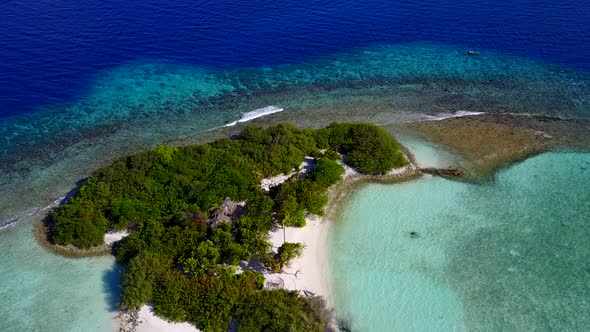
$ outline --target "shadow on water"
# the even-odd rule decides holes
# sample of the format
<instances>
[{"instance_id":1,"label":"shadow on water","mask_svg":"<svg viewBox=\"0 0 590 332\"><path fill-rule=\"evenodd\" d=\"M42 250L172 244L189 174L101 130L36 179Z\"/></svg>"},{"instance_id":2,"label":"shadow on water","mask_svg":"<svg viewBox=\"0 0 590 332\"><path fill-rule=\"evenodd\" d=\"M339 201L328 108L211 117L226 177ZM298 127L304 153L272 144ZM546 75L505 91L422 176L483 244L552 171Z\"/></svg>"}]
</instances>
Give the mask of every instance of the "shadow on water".
<instances>
[{"instance_id":1,"label":"shadow on water","mask_svg":"<svg viewBox=\"0 0 590 332\"><path fill-rule=\"evenodd\" d=\"M107 304L110 311L116 311L121 300L122 294L120 284L121 279L123 271L123 264L115 263L112 268L104 272L102 278L102 282L106 299Z\"/></svg>"},{"instance_id":2,"label":"shadow on water","mask_svg":"<svg viewBox=\"0 0 590 332\"><path fill-rule=\"evenodd\" d=\"M336 321L337 331L340 332L353 332L355 331L353 327L352 320L352 318L348 315L344 317L336 317Z\"/></svg>"}]
</instances>

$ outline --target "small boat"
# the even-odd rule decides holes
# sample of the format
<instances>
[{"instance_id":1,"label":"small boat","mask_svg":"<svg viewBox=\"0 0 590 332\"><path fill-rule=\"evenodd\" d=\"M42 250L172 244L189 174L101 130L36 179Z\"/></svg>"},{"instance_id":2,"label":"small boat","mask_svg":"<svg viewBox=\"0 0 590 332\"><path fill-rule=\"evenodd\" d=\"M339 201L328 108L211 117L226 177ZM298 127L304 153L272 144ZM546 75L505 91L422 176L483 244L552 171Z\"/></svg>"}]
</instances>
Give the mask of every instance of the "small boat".
<instances>
[{"instance_id":1,"label":"small boat","mask_svg":"<svg viewBox=\"0 0 590 332\"><path fill-rule=\"evenodd\" d=\"M470 50L465 53L469 56L476 56L480 55L480 52L478 51Z\"/></svg>"}]
</instances>

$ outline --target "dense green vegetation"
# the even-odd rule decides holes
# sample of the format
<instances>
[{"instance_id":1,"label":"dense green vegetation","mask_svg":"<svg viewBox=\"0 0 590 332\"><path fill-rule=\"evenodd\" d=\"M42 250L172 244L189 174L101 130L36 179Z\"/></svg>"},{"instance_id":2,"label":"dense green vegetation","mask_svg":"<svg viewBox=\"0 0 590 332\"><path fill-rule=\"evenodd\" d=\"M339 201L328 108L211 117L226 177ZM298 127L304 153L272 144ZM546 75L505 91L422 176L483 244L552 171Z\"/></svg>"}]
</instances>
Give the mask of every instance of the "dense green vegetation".
<instances>
[{"instance_id":1,"label":"dense green vegetation","mask_svg":"<svg viewBox=\"0 0 590 332\"><path fill-rule=\"evenodd\" d=\"M265 265L270 271L279 272L288 265L291 260L301 255L304 247L301 243L294 243L284 242L278 249L276 254L272 258L268 257L264 262Z\"/></svg>"},{"instance_id":2,"label":"dense green vegetation","mask_svg":"<svg viewBox=\"0 0 590 332\"><path fill-rule=\"evenodd\" d=\"M315 135L316 140L319 148L329 148L334 149L347 156L346 163L364 174L384 174L393 168L402 166L408 164L400 150L399 144L383 129L372 124L344 124L333 124L326 128L318 130Z\"/></svg>"},{"instance_id":3,"label":"dense green vegetation","mask_svg":"<svg viewBox=\"0 0 590 332\"><path fill-rule=\"evenodd\" d=\"M70 244L82 248L100 245L107 230L129 229L133 232L118 244L115 257L127 267L122 280L123 297L121 305L132 310L147 302L153 303L157 314L174 321L188 321L205 331L225 331L233 319L239 318L240 331L260 330L256 325L259 320L268 331L320 331L328 319L320 314L317 300L282 291L262 291L264 279L261 273L254 271L237 272L236 265L254 259L264 263L268 270L280 270L302 251L302 244L286 243L275 253L267 239L271 228L281 226L305 226L305 214L323 215L328 198L328 188L340 181L344 170L339 161L341 153L347 155L346 161L362 173L379 174L406 163L395 140L379 127L368 124L335 124L321 130L299 129L287 123L263 129L249 125L236 139L223 138L209 144L176 148L164 147L118 159L112 166L100 169L85 183L69 202L61 206L51 216L51 240L58 245ZM297 170L306 155L317 159L316 167L301 179L296 175L267 193L260 186L261 179Z\"/></svg>"},{"instance_id":4,"label":"dense green vegetation","mask_svg":"<svg viewBox=\"0 0 590 332\"><path fill-rule=\"evenodd\" d=\"M291 292L284 290L276 290L274 291L264 291L258 292L244 301L238 310L239 315L238 328L239 332L255 332L259 331L278 332L288 331L299 332L320 332L325 331L326 323L330 313L325 310L323 300L316 298L310 300L297 295L297 292ZM314 313L306 316L298 316L302 312Z\"/></svg>"}]
</instances>

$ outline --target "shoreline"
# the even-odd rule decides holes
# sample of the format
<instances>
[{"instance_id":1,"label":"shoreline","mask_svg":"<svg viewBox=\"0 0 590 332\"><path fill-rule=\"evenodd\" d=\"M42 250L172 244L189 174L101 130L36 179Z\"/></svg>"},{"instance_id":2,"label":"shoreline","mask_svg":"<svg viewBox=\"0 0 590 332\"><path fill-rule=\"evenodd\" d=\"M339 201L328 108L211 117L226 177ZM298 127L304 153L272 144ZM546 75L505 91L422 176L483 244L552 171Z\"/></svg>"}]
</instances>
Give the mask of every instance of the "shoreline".
<instances>
[{"instance_id":1,"label":"shoreline","mask_svg":"<svg viewBox=\"0 0 590 332\"><path fill-rule=\"evenodd\" d=\"M423 175L411 154L404 148L404 154L410 165L395 169L384 175L378 176L360 174L350 167L345 166L345 172L340 183L330 188L328 204L325 209L325 215L321 217L311 215L306 217L306 226L300 228L294 227L287 227L284 234L281 227L269 233L269 240L274 251L282 244L284 239L288 242L298 242L304 245L302 255L291 260L290 265L280 273L271 273L263 269L257 270L265 276L265 289L275 289L280 288L289 290L298 291L301 295L310 297L321 296L330 310L334 310L335 303L331 292L328 241L328 234L338 216L342 202L359 187L371 183L382 183L386 184L399 183L413 180ZM190 323L181 323L169 322L155 315L149 305L143 305L137 313L138 325L131 331L140 332L171 331L176 332L195 332L200 331ZM123 320L118 318L118 323L122 326Z\"/></svg>"},{"instance_id":2,"label":"shoreline","mask_svg":"<svg viewBox=\"0 0 590 332\"><path fill-rule=\"evenodd\" d=\"M329 189L329 199L325 209L326 213L323 217L311 216L306 217L307 225L301 228L288 227L285 233L285 238L287 242L303 243L304 248L301 256L292 260L290 265L280 273L271 273L267 271L259 271L265 276L265 289L280 288L297 291L304 296L320 296L325 300L328 307L333 310L334 302L331 295L329 262L327 242L328 233L333 223L341 201L359 185L366 183L393 183L411 180L422 174L413 157L407 148L402 147L403 154L410 163L406 166L395 169L384 175L363 175L348 166L344 165L345 171L342 177L342 181ZM189 323L182 323L170 322L155 315L152 308L147 304L134 313L129 313L120 311L114 323L118 331L126 331L151 332L158 331L194 332L199 330ZM126 236L129 232L106 233L104 244L91 250L78 249L72 246L61 246L50 243L48 239L49 225L41 220L35 229L35 234L44 248L56 254L68 257L77 258L112 255L112 247L114 243ZM283 243L283 229L279 228L269 233L270 242L274 251ZM310 157L306 157L300 168L303 174L311 168L314 164ZM279 182L288 178L296 173L280 176ZM271 184L262 182L263 187Z\"/></svg>"},{"instance_id":3,"label":"shoreline","mask_svg":"<svg viewBox=\"0 0 590 332\"><path fill-rule=\"evenodd\" d=\"M490 112L478 115L450 118L438 121L419 121L388 126L393 131L404 131L450 149L464 158L464 162L459 165L467 172L467 180L478 181L494 175L496 171L542 153L550 151L570 149L584 151L590 150L590 121L558 118L541 115L505 113L494 114Z\"/></svg>"},{"instance_id":4,"label":"shoreline","mask_svg":"<svg viewBox=\"0 0 590 332\"><path fill-rule=\"evenodd\" d=\"M201 331L191 324L187 322L180 323L172 322L167 321L160 317L155 314L153 310L152 306L145 304L138 311L137 316L138 324L136 328L131 331L138 332L159 332L163 331L170 332L199 332Z\"/></svg>"},{"instance_id":5,"label":"shoreline","mask_svg":"<svg viewBox=\"0 0 590 332\"><path fill-rule=\"evenodd\" d=\"M290 265L281 273L272 273L264 272L265 280L265 288L281 288L298 291L307 296L322 296L329 307L333 309L334 302L331 293L329 278L330 273L328 251L328 234L338 216L341 203L360 186L371 183L398 183L413 180L423 175L411 154L404 149L404 154L410 165L395 169L384 175L379 176L371 175L364 175L357 172L349 166L345 166L345 172L340 183L330 188L329 197L324 216L306 216L306 226L301 228L293 227L287 227L284 234L282 227L270 232L270 241L275 251L284 241L303 243L304 247L302 255L292 260Z\"/></svg>"},{"instance_id":6,"label":"shoreline","mask_svg":"<svg viewBox=\"0 0 590 332\"><path fill-rule=\"evenodd\" d=\"M265 289L276 289L280 288L284 289L297 291L306 296L322 296L330 304L329 284L326 277L326 264L328 260L326 242L330 226L332 221L325 217L321 218L311 218L307 217L307 226L301 228L291 227L287 227L284 234L282 227L270 233L270 241L274 250L277 250L283 242L283 236L285 235L286 242L297 243L302 243L304 248L301 256L291 260L290 264L280 273L263 272L265 279Z\"/></svg>"},{"instance_id":7,"label":"shoreline","mask_svg":"<svg viewBox=\"0 0 590 332\"><path fill-rule=\"evenodd\" d=\"M33 234L38 244L46 250L54 254L68 258L85 258L90 257L113 256L113 242L108 243L106 242L102 245L94 247L90 249L81 249L72 245L64 246L51 243L49 237L49 227L46 222L47 215L45 216L34 225Z\"/></svg>"},{"instance_id":8,"label":"shoreline","mask_svg":"<svg viewBox=\"0 0 590 332\"><path fill-rule=\"evenodd\" d=\"M308 225L300 229L288 228L286 233L288 242L301 242L306 246L301 257L293 260L290 267L286 268L284 273L276 274L264 273L267 283L270 278L281 277L287 282L283 282L283 288L301 291L308 291L314 294L324 297L329 307L333 307L333 300L330 292L327 239L328 233L342 202L358 187L371 183L395 183L413 180L422 174L410 152L406 148L402 148L411 166L395 170L383 176L377 176L361 175L347 168L342 182L330 189L330 196L324 218L306 218ZM36 236L46 241L40 241L45 248L59 255L70 257L85 257L111 255L110 245L106 245L98 251L90 253L83 250L76 250L66 247L51 245L43 235L47 233L38 230L44 227L35 227ZM170 323L154 315L150 310L145 310L142 306L141 318L148 323L144 330L140 325L136 331L143 331L147 332L156 331L147 329L153 324L172 324L164 330L169 330L173 327L177 328L178 323ZM274 250L282 243L283 236L282 229L270 233ZM182 332L195 331L194 326L189 325L186 330L177 330ZM468 116L457 120L452 121L471 121ZM450 121L445 119L435 122L440 123ZM305 274L305 270L314 272Z\"/></svg>"}]
</instances>

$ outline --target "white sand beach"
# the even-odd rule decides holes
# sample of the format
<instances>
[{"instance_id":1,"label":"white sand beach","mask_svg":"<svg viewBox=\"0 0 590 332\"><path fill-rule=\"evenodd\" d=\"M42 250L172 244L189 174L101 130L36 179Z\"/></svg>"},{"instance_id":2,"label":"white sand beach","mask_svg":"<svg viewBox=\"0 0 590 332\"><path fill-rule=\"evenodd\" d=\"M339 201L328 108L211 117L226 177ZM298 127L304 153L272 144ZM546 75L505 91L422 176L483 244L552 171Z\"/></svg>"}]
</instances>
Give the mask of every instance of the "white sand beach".
<instances>
[{"instance_id":1,"label":"white sand beach","mask_svg":"<svg viewBox=\"0 0 590 332\"><path fill-rule=\"evenodd\" d=\"M308 218L306 227L300 228L294 228L288 227L285 232L287 242L298 242L304 244L303 255L291 261L290 267L285 268L284 273L273 273L263 272L266 279L265 287L270 289L275 288L282 288L299 291L305 295L316 295L323 296L330 304L329 290L327 278L327 252L326 243L330 221L320 218ZM144 304L138 312L138 320L139 324L136 329L137 332L158 332L162 331L177 332L198 332L199 330L189 323L173 323L156 316L150 306ZM275 251L283 242L283 229L278 229L271 233L270 241Z\"/></svg>"},{"instance_id":2,"label":"white sand beach","mask_svg":"<svg viewBox=\"0 0 590 332\"><path fill-rule=\"evenodd\" d=\"M297 170L293 170L290 174L279 174L279 175L267 178L261 180L261 187L264 191L269 192L271 187L277 186L284 182L293 176L297 174ZM299 167L299 178L305 177L305 175L315 167L317 161L312 157L306 156L303 161Z\"/></svg>"},{"instance_id":3,"label":"white sand beach","mask_svg":"<svg viewBox=\"0 0 590 332\"><path fill-rule=\"evenodd\" d=\"M326 244L330 221L320 218L307 218L307 225L302 228L287 227L283 233L283 229L278 229L270 234L270 241L275 251L285 242L300 243L304 245L303 253L300 257L293 259L288 267L281 273L264 273L267 288L282 288L299 291L307 295L319 295L324 297L329 303L329 290L327 278L327 251Z\"/></svg>"},{"instance_id":4,"label":"white sand beach","mask_svg":"<svg viewBox=\"0 0 590 332\"><path fill-rule=\"evenodd\" d=\"M328 283L325 279L327 263L326 250L326 243L329 225L329 221L318 217L306 217L307 224L304 228L288 227L284 230L280 228L270 233L270 241L275 252L285 242L300 243L304 245L303 253L300 257L293 259L288 267L281 273L273 273L262 271L266 280L265 287L270 289L275 288L282 288L299 291L307 295L321 295L329 301ZM286 175L282 174L274 177L262 180L261 186L265 191L269 191L271 187L278 185L296 174L295 171ZM316 160L308 155L299 167L299 176L303 177L316 166Z\"/></svg>"},{"instance_id":5,"label":"white sand beach","mask_svg":"<svg viewBox=\"0 0 590 332\"><path fill-rule=\"evenodd\" d=\"M119 241L130 234L130 232L126 230L124 231L106 233L104 237L104 244L109 245Z\"/></svg>"},{"instance_id":6,"label":"white sand beach","mask_svg":"<svg viewBox=\"0 0 590 332\"><path fill-rule=\"evenodd\" d=\"M271 232L269 240L275 252L284 242L301 243L305 246L302 255L292 260L282 273L271 273L263 269L257 268L265 277L265 288L270 289L282 288L297 291L306 296L322 296L329 306L333 305L328 280L327 238L331 221L328 217L311 216L306 218L307 225L301 228L293 227L288 227L284 230L279 228ZM191 332L200 331L192 325L187 323L171 323L156 316L150 306L144 304L138 314L139 325L135 331L142 332L171 331L176 332ZM264 191L269 191L271 187L278 185L298 173L294 171L289 174L283 174L262 180L261 185ZM342 181L351 182L367 177L359 173L349 166L344 165L345 171ZM315 159L307 156L299 168L301 177L316 166ZM416 167L412 162L410 165L390 171L386 176L398 176L408 172L416 171ZM335 199L336 190L331 193L331 200Z\"/></svg>"},{"instance_id":7,"label":"white sand beach","mask_svg":"<svg viewBox=\"0 0 590 332\"><path fill-rule=\"evenodd\" d=\"M138 315L138 320L139 324L136 329L137 332L199 332L200 330L188 323L175 323L167 321L155 315L151 306L145 305L140 308Z\"/></svg>"}]
</instances>

